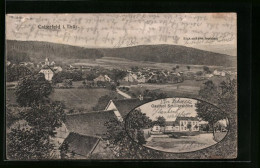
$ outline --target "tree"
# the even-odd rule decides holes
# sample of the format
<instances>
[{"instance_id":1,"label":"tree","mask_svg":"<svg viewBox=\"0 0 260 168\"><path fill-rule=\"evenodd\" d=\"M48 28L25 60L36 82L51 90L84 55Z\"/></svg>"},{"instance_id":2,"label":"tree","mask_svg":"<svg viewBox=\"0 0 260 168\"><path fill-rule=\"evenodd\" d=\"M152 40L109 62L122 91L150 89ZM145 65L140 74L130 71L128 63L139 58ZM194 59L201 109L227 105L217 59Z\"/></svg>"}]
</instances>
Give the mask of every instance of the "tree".
<instances>
[{"instance_id":1,"label":"tree","mask_svg":"<svg viewBox=\"0 0 260 168\"><path fill-rule=\"evenodd\" d=\"M235 77L235 79L227 78L227 80L220 83L220 87L218 97L219 97L218 101L219 99L218 107L225 110L227 114L227 116L231 121L234 124L230 125L230 129L235 129L237 124L237 120L233 117L236 116L237 106L237 81ZM230 122L230 121L228 121L226 120L228 127Z\"/></svg>"},{"instance_id":2,"label":"tree","mask_svg":"<svg viewBox=\"0 0 260 168\"><path fill-rule=\"evenodd\" d=\"M224 93L223 90L226 90L224 89L223 88L221 93L218 91L220 91L216 85L211 81L208 81L204 83L204 87L199 91L199 95L201 98L218 106L219 105L223 107L224 111L219 109L212 105L203 101L199 101L195 104L197 113L199 118L203 119L204 121L208 121L208 123L211 127L213 130L213 136L215 133L215 125L219 120L226 119L228 115L227 112L226 110L225 112L226 107L222 106L223 100L224 98L222 94ZM230 91L233 89L227 89ZM227 100L225 101L229 101L231 100Z\"/></svg>"},{"instance_id":3,"label":"tree","mask_svg":"<svg viewBox=\"0 0 260 168\"><path fill-rule=\"evenodd\" d=\"M210 73L210 71L209 67L205 66L203 66L203 70L207 73Z\"/></svg>"},{"instance_id":4,"label":"tree","mask_svg":"<svg viewBox=\"0 0 260 168\"><path fill-rule=\"evenodd\" d=\"M26 121L26 126L21 127L19 126L11 129L11 130L7 135L8 139L7 140L7 154L10 159L26 160L35 159L49 159L54 157L50 154L54 151L54 144L51 144L50 137L54 137L56 133L55 130L56 128L60 127L65 120L64 105L59 102L53 102L48 104L44 104L34 105L21 113L22 118Z\"/></svg>"},{"instance_id":5,"label":"tree","mask_svg":"<svg viewBox=\"0 0 260 168\"><path fill-rule=\"evenodd\" d=\"M153 91L152 91L148 89L147 88L144 92L143 90L143 96L145 97L149 97L154 100L158 99L162 99L167 97L167 94L165 93L160 93Z\"/></svg>"},{"instance_id":6,"label":"tree","mask_svg":"<svg viewBox=\"0 0 260 168\"><path fill-rule=\"evenodd\" d=\"M62 72L55 73L52 79L52 81L54 84L58 83L62 83L65 78L66 80L66 72L64 71L60 71Z\"/></svg>"},{"instance_id":7,"label":"tree","mask_svg":"<svg viewBox=\"0 0 260 168\"><path fill-rule=\"evenodd\" d=\"M166 120L163 116L159 116L155 122L154 120L154 126L155 124L161 126L159 127L164 127L166 124Z\"/></svg>"},{"instance_id":8,"label":"tree","mask_svg":"<svg viewBox=\"0 0 260 168\"><path fill-rule=\"evenodd\" d=\"M141 112L140 109L135 109L135 110L131 112L128 116L127 120L131 122L129 122L129 125L130 123L129 128L134 129L141 130L139 129L145 128L149 128L151 125L152 121L148 116L147 118L146 114Z\"/></svg>"},{"instance_id":9,"label":"tree","mask_svg":"<svg viewBox=\"0 0 260 168\"><path fill-rule=\"evenodd\" d=\"M21 79L18 83L17 88L15 93L16 95L16 99L17 103L21 106L30 106L33 104L37 104L44 101L48 100L48 96L51 94L52 90L51 84L45 79L43 74L36 74L38 75L33 75L27 76Z\"/></svg>"},{"instance_id":10,"label":"tree","mask_svg":"<svg viewBox=\"0 0 260 168\"><path fill-rule=\"evenodd\" d=\"M86 81L84 79L82 83L84 87L85 85L86 87Z\"/></svg>"},{"instance_id":11,"label":"tree","mask_svg":"<svg viewBox=\"0 0 260 168\"><path fill-rule=\"evenodd\" d=\"M91 71L91 73L90 71L87 75L86 73L86 79L89 81L93 81L97 76L98 78L98 74L96 74L96 73Z\"/></svg>"},{"instance_id":12,"label":"tree","mask_svg":"<svg viewBox=\"0 0 260 168\"><path fill-rule=\"evenodd\" d=\"M132 66L131 69L133 72L137 72L139 69L139 67L137 66Z\"/></svg>"},{"instance_id":13,"label":"tree","mask_svg":"<svg viewBox=\"0 0 260 168\"><path fill-rule=\"evenodd\" d=\"M65 121L65 114L64 110L65 108L64 104L58 101L54 101L56 102L51 102L47 104L41 104L37 105L33 104L31 108L26 111L23 111L21 115L23 116L21 117L27 121L29 126L35 128L41 132L53 137L55 136L55 129L61 127L63 122Z\"/></svg>"},{"instance_id":14,"label":"tree","mask_svg":"<svg viewBox=\"0 0 260 168\"><path fill-rule=\"evenodd\" d=\"M51 159L51 155L50 154L53 148L53 146L50 142L48 137L46 137L46 135L41 132L34 129L28 128L30 129L22 129L16 128L9 131L11 132L7 134L7 155L8 159L21 160L31 160L33 159L37 160L42 159Z\"/></svg>"},{"instance_id":15,"label":"tree","mask_svg":"<svg viewBox=\"0 0 260 168\"><path fill-rule=\"evenodd\" d=\"M120 159L158 159L162 158L161 159L165 157L163 152L157 151L147 148L143 146L139 143L137 143L130 138L128 134L130 130L127 128L128 133L126 131L125 125L127 125L125 122L125 118L123 122L118 121L117 119L112 119L114 120L111 120L106 123L107 129L107 139L109 143L109 148L111 148L114 152L115 156L113 157ZM141 137L138 142L142 142L143 138ZM137 137L141 136L141 134L140 133Z\"/></svg>"},{"instance_id":16,"label":"tree","mask_svg":"<svg viewBox=\"0 0 260 168\"><path fill-rule=\"evenodd\" d=\"M187 66L188 71L189 71L191 67L189 66Z\"/></svg>"},{"instance_id":17,"label":"tree","mask_svg":"<svg viewBox=\"0 0 260 168\"><path fill-rule=\"evenodd\" d=\"M196 74L198 76L200 76L204 73L201 71L197 71Z\"/></svg>"},{"instance_id":18,"label":"tree","mask_svg":"<svg viewBox=\"0 0 260 168\"><path fill-rule=\"evenodd\" d=\"M192 127L192 126L190 122L188 122L187 127L189 130L190 132Z\"/></svg>"},{"instance_id":19,"label":"tree","mask_svg":"<svg viewBox=\"0 0 260 168\"><path fill-rule=\"evenodd\" d=\"M8 128L14 124L15 122L20 120L21 119L21 115L22 111L26 110L26 108L17 106L18 105L13 105L8 103L7 101L6 104L6 108L5 113L6 111L5 115L6 113L6 125Z\"/></svg>"},{"instance_id":20,"label":"tree","mask_svg":"<svg viewBox=\"0 0 260 168\"><path fill-rule=\"evenodd\" d=\"M118 81L123 79L127 74L127 72L122 70L117 69L113 69L112 72L111 77L112 75L112 79L116 82L118 82Z\"/></svg>"},{"instance_id":21,"label":"tree","mask_svg":"<svg viewBox=\"0 0 260 168\"><path fill-rule=\"evenodd\" d=\"M72 79L74 81L81 81L82 79L82 72L80 71L74 71L70 73L71 77L69 78Z\"/></svg>"}]
</instances>

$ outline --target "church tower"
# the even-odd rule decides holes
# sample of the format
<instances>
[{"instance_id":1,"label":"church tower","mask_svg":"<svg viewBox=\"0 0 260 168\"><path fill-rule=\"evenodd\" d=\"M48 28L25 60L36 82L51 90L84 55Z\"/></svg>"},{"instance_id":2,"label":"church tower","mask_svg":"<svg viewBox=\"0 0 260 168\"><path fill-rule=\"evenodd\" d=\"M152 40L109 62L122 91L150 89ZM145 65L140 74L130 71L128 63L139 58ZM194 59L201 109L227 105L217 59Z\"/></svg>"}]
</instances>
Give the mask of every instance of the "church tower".
<instances>
[{"instance_id":1,"label":"church tower","mask_svg":"<svg viewBox=\"0 0 260 168\"><path fill-rule=\"evenodd\" d=\"M49 67L49 58L47 56L45 60L45 65L48 65Z\"/></svg>"}]
</instances>

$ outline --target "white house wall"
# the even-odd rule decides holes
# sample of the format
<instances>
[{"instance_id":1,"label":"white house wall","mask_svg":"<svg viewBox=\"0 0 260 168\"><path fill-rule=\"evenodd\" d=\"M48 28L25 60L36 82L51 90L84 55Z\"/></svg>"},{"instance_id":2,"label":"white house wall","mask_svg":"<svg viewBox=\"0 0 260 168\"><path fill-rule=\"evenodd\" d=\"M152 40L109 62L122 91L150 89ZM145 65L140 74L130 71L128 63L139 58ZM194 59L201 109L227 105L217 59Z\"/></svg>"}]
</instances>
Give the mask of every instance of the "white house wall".
<instances>
[{"instance_id":1,"label":"white house wall","mask_svg":"<svg viewBox=\"0 0 260 168\"><path fill-rule=\"evenodd\" d=\"M116 107L112 100L110 100L106 108L105 109L106 111L113 110L115 115L119 121L123 121L123 119L120 113Z\"/></svg>"}]
</instances>

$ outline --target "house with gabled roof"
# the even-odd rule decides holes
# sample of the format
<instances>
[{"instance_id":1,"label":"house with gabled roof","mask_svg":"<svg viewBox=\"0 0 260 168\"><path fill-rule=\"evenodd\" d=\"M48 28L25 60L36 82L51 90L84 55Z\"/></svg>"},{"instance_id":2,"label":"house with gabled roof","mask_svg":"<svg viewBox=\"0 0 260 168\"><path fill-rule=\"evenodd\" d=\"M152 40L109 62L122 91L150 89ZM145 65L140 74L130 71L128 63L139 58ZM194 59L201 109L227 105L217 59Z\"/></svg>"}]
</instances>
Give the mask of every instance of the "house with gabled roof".
<instances>
[{"instance_id":1,"label":"house with gabled roof","mask_svg":"<svg viewBox=\"0 0 260 168\"><path fill-rule=\"evenodd\" d=\"M107 144L106 137L107 129L106 122L114 119L119 120L119 118L113 110L107 110L103 111L97 111L81 113L69 114L66 115L66 119L64 123L63 123L61 127L56 129L56 136L54 139L61 145L57 145L61 151L60 155L62 155L62 150L65 144L66 145L70 154L75 155L74 158L78 159L82 159L86 158L91 154L102 155L106 157L110 157L107 155L111 155L111 150L107 148Z\"/></svg>"},{"instance_id":2,"label":"house with gabled roof","mask_svg":"<svg viewBox=\"0 0 260 168\"><path fill-rule=\"evenodd\" d=\"M97 81L106 82L111 82L112 81L111 78L106 75L100 75L96 78L92 80L95 82L99 82Z\"/></svg>"},{"instance_id":3,"label":"house with gabled roof","mask_svg":"<svg viewBox=\"0 0 260 168\"><path fill-rule=\"evenodd\" d=\"M175 121L175 127L177 126L179 127L179 131L181 132L186 131L199 131L199 119L196 117L177 117Z\"/></svg>"},{"instance_id":4,"label":"house with gabled roof","mask_svg":"<svg viewBox=\"0 0 260 168\"><path fill-rule=\"evenodd\" d=\"M98 136L104 138L107 132L107 128L105 124L107 122L110 120L116 119L118 120L119 118L113 110L106 110L104 111L99 111L89 112L74 114L69 114L66 116L66 120L65 123L66 127L70 132L74 132L85 135Z\"/></svg>"},{"instance_id":5,"label":"house with gabled roof","mask_svg":"<svg viewBox=\"0 0 260 168\"><path fill-rule=\"evenodd\" d=\"M124 81L129 82L136 82L137 80L137 75L133 73L128 73L123 79Z\"/></svg>"},{"instance_id":6,"label":"house with gabled roof","mask_svg":"<svg viewBox=\"0 0 260 168\"><path fill-rule=\"evenodd\" d=\"M43 73L46 80L51 81L53 76L54 76L55 71L54 73L54 71L50 66L46 65L44 66L43 66L41 70L40 69L39 73Z\"/></svg>"},{"instance_id":7,"label":"house with gabled roof","mask_svg":"<svg viewBox=\"0 0 260 168\"><path fill-rule=\"evenodd\" d=\"M106 110L113 110L117 116L120 116L120 120L121 120L132 110L138 106L139 106L148 102L152 100L151 98L144 98L140 99L136 98L132 98L130 99L118 99L110 100L105 109Z\"/></svg>"},{"instance_id":8,"label":"house with gabled roof","mask_svg":"<svg viewBox=\"0 0 260 168\"><path fill-rule=\"evenodd\" d=\"M197 117L177 117L175 121L166 121L165 125L166 126L162 127L158 125L154 125L152 129L153 132L178 132L195 131L199 131L199 127L200 127L199 121Z\"/></svg>"},{"instance_id":9,"label":"house with gabled roof","mask_svg":"<svg viewBox=\"0 0 260 168\"><path fill-rule=\"evenodd\" d=\"M107 145L106 141L103 141L101 137L85 135L80 134L72 132L71 132L60 147L61 155L61 157L64 157L66 155L67 158L76 159L84 159L88 158L91 154L96 154L101 155L106 157L109 155L111 155L112 151Z\"/></svg>"},{"instance_id":10,"label":"house with gabled roof","mask_svg":"<svg viewBox=\"0 0 260 168\"><path fill-rule=\"evenodd\" d=\"M176 126L176 122L174 121L166 121L164 129L165 132L170 132L177 131L180 129L178 128L180 127Z\"/></svg>"}]
</instances>

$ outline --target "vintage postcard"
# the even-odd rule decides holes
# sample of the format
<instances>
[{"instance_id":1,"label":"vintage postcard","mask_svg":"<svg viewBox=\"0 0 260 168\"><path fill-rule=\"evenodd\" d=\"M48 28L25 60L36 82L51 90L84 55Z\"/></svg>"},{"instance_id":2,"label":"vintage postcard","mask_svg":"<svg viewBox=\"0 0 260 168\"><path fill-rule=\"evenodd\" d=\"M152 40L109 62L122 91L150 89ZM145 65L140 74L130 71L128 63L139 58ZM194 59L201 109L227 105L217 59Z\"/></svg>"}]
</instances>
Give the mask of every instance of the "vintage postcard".
<instances>
[{"instance_id":1,"label":"vintage postcard","mask_svg":"<svg viewBox=\"0 0 260 168\"><path fill-rule=\"evenodd\" d=\"M5 57L6 105L5 117L6 123L6 160L30 160L125 159L233 159L237 157L237 19L236 13L107 13L83 14L6 14L6 53Z\"/></svg>"}]
</instances>

